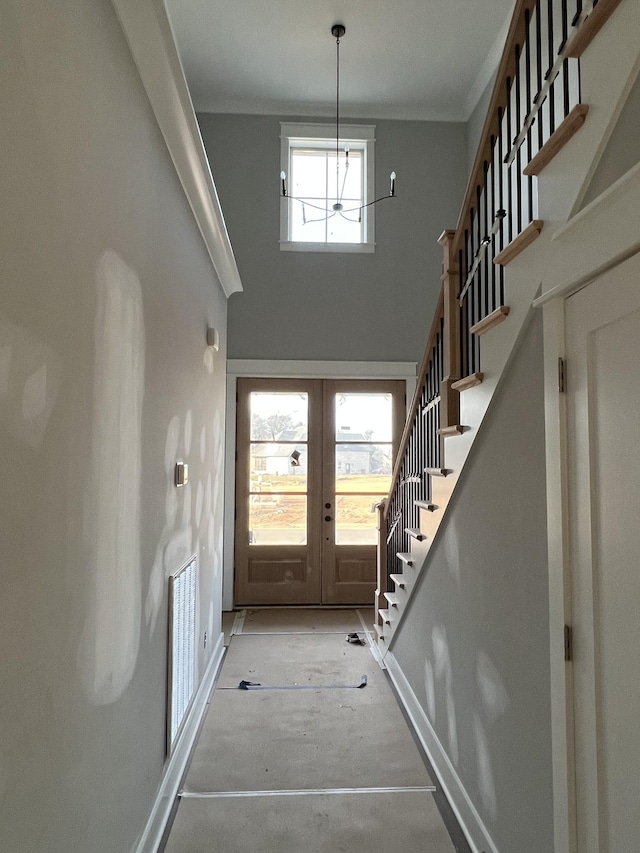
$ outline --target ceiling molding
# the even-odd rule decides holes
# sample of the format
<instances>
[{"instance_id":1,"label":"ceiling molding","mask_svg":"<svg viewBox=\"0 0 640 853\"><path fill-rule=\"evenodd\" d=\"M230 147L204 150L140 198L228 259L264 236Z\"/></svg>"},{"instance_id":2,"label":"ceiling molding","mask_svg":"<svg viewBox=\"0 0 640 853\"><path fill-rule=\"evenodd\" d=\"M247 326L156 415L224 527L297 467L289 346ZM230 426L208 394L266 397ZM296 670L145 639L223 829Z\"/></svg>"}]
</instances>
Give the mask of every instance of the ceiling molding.
<instances>
[{"instance_id":1,"label":"ceiling molding","mask_svg":"<svg viewBox=\"0 0 640 853\"><path fill-rule=\"evenodd\" d=\"M115 9L161 132L223 290L227 297L243 289L214 182L212 177L191 99L163 0L111 0Z\"/></svg>"},{"instance_id":2,"label":"ceiling molding","mask_svg":"<svg viewBox=\"0 0 640 853\"><path fill-rule=\"evenodd\" d=\"M197 113L289 116L323 118L335 118L335 104L303 104L297 101L266 102L260 99L250 100L199 99L195 104ZM420 109L409 106L390 105L386 107L382 105L350 104L341 104L341 117L346 121L353 119L375 121L382 120L448 122L465 122L467 117L464 111L453 109L436 109L425 107Z\"/></svg>"}]
</instances>

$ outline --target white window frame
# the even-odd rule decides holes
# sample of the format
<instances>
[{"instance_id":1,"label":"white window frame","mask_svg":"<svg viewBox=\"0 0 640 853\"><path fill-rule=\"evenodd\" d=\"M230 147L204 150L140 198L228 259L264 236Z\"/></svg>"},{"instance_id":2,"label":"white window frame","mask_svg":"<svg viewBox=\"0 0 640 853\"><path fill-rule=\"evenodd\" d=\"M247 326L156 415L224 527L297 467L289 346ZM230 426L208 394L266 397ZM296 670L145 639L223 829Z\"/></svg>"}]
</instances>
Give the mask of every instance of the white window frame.
<instances>
[{"instance_id":1,"label":"white window frame","mask_svg":"<svg viewBox=\"0 0 640 853\"><path fill-rule=\"evenodd\" d=\"M289 215L291 200L281 195L280 220L280 250L285 251L367 253L373 253L375 249L375 204L363 209L363 243L327 243L294 241L290 239ZM290 154L291 148L311 144L321 147L324 140L335 143L336 124L295 123L281 123L281 170L287 174L287 179L291 177ZM363 153L364 160L363 205L375 199L375 163L374 159L375 125L344 125L340 124L339 146L349 144L352 148L357 146Z\"/></svg>"}]
</instances>

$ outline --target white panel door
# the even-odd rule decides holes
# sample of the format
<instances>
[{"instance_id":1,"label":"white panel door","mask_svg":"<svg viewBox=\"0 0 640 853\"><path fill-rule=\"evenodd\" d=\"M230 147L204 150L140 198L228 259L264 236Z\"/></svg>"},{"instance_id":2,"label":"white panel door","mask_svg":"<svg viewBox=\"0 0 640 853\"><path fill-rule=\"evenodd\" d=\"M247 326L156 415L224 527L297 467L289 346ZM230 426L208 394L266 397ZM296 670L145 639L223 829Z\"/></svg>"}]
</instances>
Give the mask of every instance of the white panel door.
<instances>
[{"instance_id":1,"label":"white panel door","mask_svg":"<svg viewBox=\"0 0 640 853\"><path fill-rule=\"evenodd\" d=\"M574 659L577 825L578 853L626 853L640 849L640 257L634 257L566 301L570 544L574 631Z\"/></svg>"}]
</instances>

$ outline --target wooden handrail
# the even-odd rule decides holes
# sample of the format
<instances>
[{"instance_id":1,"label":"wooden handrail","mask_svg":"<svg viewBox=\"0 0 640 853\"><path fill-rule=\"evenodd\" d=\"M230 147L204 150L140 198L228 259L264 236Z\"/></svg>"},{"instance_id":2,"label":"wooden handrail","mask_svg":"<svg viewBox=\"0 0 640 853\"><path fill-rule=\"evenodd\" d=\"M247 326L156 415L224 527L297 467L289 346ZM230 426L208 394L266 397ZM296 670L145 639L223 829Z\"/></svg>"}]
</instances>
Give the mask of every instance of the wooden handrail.
<instances>
[{"instance_id":1,"label":"wooden handrail","mask_svg":"<svg viewBox=\"0 0 640 853\"><path fill-rule=\"evenodd\" d=\"M516 70L516 45L524 43L526 31L525 13L533 11L539 0L517 0L506 40L501 62L498 69L486 118L483 127L478 148L467 187L452 246L452 252L455 256L461 247L470 210L473 205L477 186L482 184L484 172L484 161L491 161L491 138L499 136L500 130L499 110L506 107L508 97L506 83L508 76L513 80Z\"/></svg>"},{"instance_id":2,"label":"wooden handrail","mask_svg":"<svg viewBox=\"0 0 640 853\"><path fill-rule=\"evenodd\" d=\"M440 326L440 322L444 315L444 288L442 285L433 318L429 335L420 368L417 377L417 382L410 409L406 420L393 471L389 493L389 497L393 496L398 480L401 467L420 403L421 396L432 352ZM391 500L387 500L384 512L384 519L387 519L391 504Z\"/></svg>"}]
</instances>

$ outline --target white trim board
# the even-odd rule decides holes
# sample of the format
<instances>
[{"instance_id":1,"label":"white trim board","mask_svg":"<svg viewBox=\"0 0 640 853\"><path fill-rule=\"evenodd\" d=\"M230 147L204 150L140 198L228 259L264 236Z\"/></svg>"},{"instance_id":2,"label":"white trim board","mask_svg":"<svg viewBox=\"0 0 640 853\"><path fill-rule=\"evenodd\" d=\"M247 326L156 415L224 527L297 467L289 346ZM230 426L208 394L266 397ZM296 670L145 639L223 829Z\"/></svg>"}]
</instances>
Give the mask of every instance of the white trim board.
<instances>
[{"instance_id":1,"label":"white trim board","mask_svg":"<svg viewBox=\"0 0 640 853\"><path fill-rule=\"evenodd\" d=\"M387 379L392 378L410 380L415 380L417 365L413 362L373 362L351 361L308 361L286 360L228 359L227 364L227 376L259 377L266 376L285 378L298 377L302 378L353 379L363 378L372 379Z\"/></svg>"},{"instance_id":2,"label":"white trim board","mask_svg":"<svg viewBox=\"0 0 640 853\"><path fill-rule=\"evenodd\" d=\"M534 307L540 307L559 297L566 298L615 266L623 262L640 250L637 223L638 200L640 196L640 164L637 164L585 208L557 229L553 235L549 251L550 262L542 282L542 295L534 301Z\"/></svg>"},{"instance_id":3,"label":"white trim board","mask_svg":"<svg viewBox=\"0 0 640 853\"><path fill-rule=\"evenodd\" d=\"M205 672L181 732L176 742L171 756L165 764L162 778L145 827L135 848L135 853L156 853L163 835L179 790L180 785L206 709L208 699L220 667L224 653L224 635L220 633Z\"/></svg>"},{"instance_id":4,"label":"white trim board","mask_svg":"<svg viewBox=\"0 0 640 853\"><path fill-rule=\"evenodd\" d=\"M399 379L405 381L407 405L412 399L416 383L417 364L410 362L375 362L317 361L229 359L227 363L227 384L225 430L225 456L223 566L223 592L222 605L223 611L231 611L233 607L234 573L234 532L236 427L236 389L238 377L257 377L347 379Z\"/></svg>"},{"instance_id":5,"label":"white trim board","mask_svg":"<svg viewBox=\"0 0 640 853\"><path fill-rule=\"evenodd\" d=\"M492 839L454 767L447 755L411 687L392 652L387 652L384 659L390 677L396 689L405 710L419 738L452 809L469 844L473 853L500 853Z\"/></svg>"},{"instance_id":6,"label":"white trim board","mask_svg":"<svg viewBox=\"0 0 640 853\"><path fill-rule=\"evenodd\" d=\"M161 132L223 290L227 297L243 289L220 204L168 16L163 0L111 0L116 12Z\"/></svg>"}]
</instances>

